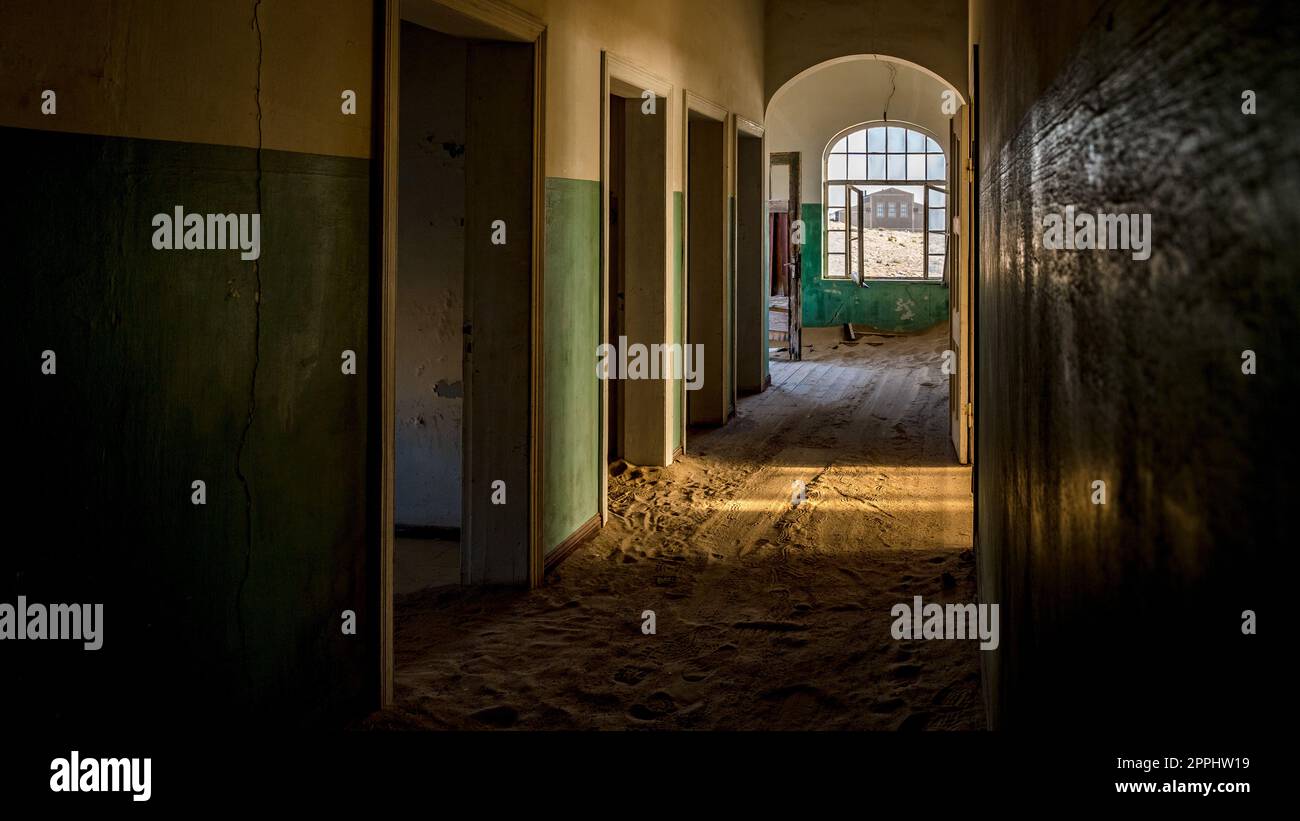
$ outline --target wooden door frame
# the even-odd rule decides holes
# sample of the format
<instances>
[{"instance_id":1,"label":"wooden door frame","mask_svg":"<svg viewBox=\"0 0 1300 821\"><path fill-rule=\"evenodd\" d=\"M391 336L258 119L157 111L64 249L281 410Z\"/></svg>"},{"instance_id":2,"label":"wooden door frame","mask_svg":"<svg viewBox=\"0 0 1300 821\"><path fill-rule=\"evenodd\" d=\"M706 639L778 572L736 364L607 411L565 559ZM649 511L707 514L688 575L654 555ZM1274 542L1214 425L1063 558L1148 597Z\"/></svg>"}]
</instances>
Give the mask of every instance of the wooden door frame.
<instances>
[{"instance_id":1,"label":"wooden door frame","mask_svg":"<svg viewBox=\"0 0 1300 821\"><path fill-rule=\"evenodd\" d=\"M731 150L734 158L731 191L737 202L735 233L739 244L739 204L740 168L739 146L742 135L760 140L759 154L761 163L762 189L762 206L760 234L763 244L761 259L764 272L768 272L767 261L769 249L767 202L767 179L765 127L758 122L738 114L732 114ZM738 355L732 357L732 405L738 409L739 394L738 385L738 368ZM739 269L732 273L732 285L735 295L735 313L739 314ZM738 318L733 316L733 330L732 339L733 351L738 350ZM765 321L761 349L764 360L767 355L767 330ZM734 257L732 266L738 266L739 253L737 248L732 250ZM766 369L760 366L760 392L763 388L763 374ZM765 286L763 298L765 312L767 295Z\"/></svg>"},{"instance_id":2,"label":"wooden door frame","mask_svg":"<svg viewBox=\"0 0 1300 821\"><path fill-rule=\"evenodd\" d=\"M372 557L378 553L378 598L379 707L388 707L393 701L395 666L393 623L394 590L396 329L395 312L397 286L400 65L401 0L383 0L376 4L375 38L379 69L376 73L372 169L378 170L372 183L377 207L372 221L378 241L373 258L377 265L371 281L378 284L371 308L372 374L370 385L378 391L378 419L371 418L370 434L378 438L370 450L378 467L369 483L378 490L369 504L379 532L370 534ZM542 408L541 378L544 233L546 27L540 20L500 0L420 0L454 12L497 30L503 40L532 43L534 47L534 67L532 217L531 336L530 392L529 587L535 587L542 582L543 562L541 538Z\"/></svg>"},{"instance_id":3,"label":"wooden door frame","mask_svg":"<svg viewBox=\"0 0 1300 821\"><path fill-rule=\"evenodd\" d=\"M971 243L978 239L972 235L971 204L972 167L970 163L968 134L970 107L964 104L954 116L950 130L950 141L957 150L951 151L955 183L948 192L952 252L946 261L949 278L950 320L955 319L955 327L950 327L950 341L956 345L956 372L951 380L950 414L958 429L952 433L955 454L962 465L970 464L972 455L971 438L973 400L971 394L973 361L972 326L973 313L970 299L972 284Z\"/></svg>"},{"instance_id":4,"label":"wooden door frame","mask_svg":"<svg viewBox=\"0 0 1300 821\"><path fill-rule=\"evenodd\" d=\"M790 361L800 361L802 352L802 251L805 244L807 226L804 226L805 234L805 242L797 246L790 242L794 258L795 274L790 283L790 291L788 295L790 302L788 325L788 347L790 351ZM801 152L795 151L773 152L767 156L765 171L770 184L771 166L776 165L788 165L790 182L789 186L791 197L787 200L791 215L790 226L802 219L802 193L801 189L802 161Z\"/></svg>"},{"instance_id":5,"label":"wooden door frame","mask_svg":"<svg viewBox=\"0 0 1300 821\"><path fill-rule=\"evenodd\" d=\"M609 174L610 142L609 99L611 95L640 97L646 90L664 100L664 130L665 150L664 191L666 214L664 233L666 267L665 276L671 277L673 264L672 227L671 150L673 85L666 79L611 51L601 50L600 181L601 244L600 253L600 342L608 338L609 300L610 296L609 239L607 228L609 221ZM601 527L608 521L608 437L609 417L608 380L601 380L599 392L599 462L598 507Z\"/></svg>"}]
</instances>

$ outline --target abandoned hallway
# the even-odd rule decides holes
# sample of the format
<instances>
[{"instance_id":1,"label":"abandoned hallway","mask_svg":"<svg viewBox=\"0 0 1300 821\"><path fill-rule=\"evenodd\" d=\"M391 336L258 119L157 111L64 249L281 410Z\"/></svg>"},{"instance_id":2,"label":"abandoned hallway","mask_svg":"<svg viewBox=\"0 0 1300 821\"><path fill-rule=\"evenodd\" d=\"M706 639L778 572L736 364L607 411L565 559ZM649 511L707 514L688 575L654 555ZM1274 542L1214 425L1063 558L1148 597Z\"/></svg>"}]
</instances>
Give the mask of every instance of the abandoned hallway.
<instances>
[{"instance_id":1,"label":"abandoned hallway","mask_svg":"<svg viewBox=\"0 0 1300 821\"><path fill-rule=\"evenodd\" d=\"M1275 593L1295 495L1291 353L1300 334L1300 106L1300 4L1278 0L318 0L67 2L5 0L0 29L0 133L11 159L5 346L15 362L3 430L11 442L13 530L0 560L0 664L17 671L0 696L34 732L130 731L202 711L188 729L530 729L812 729L1104 733L1269 727L1280 704L1255 620L1272 632L1290 599ZM108 628L101 649L23 639L22 602L101 605ZM946 616L923 630L920 601Z\"/></svg>"},{"instance_id":2,"label":"abandoned hallway","mask_svg":"<svg viewBox=\"0 0 1300 821\"><path fill-rule=\"evenodd\" d=\"M392 728L559 728L981 729L978 646L969 642L894 642L889 635L891 605L918 596L938 603L975 600L970 469L956 464L948 434L948 390L939 368L948 325L914 336L859 336L855 343L840 342L838 328L809 338L802 362L773 362L773 385L764 393L742 399L731 424L692 436L690 452L666 468L620 464L610 486L610 522L534 591L444 588L399 596L396 605L397 703L369 720L368 726ZM656 634L642 635L641 613L656 612Z\"/></svg>"}]
</instances>

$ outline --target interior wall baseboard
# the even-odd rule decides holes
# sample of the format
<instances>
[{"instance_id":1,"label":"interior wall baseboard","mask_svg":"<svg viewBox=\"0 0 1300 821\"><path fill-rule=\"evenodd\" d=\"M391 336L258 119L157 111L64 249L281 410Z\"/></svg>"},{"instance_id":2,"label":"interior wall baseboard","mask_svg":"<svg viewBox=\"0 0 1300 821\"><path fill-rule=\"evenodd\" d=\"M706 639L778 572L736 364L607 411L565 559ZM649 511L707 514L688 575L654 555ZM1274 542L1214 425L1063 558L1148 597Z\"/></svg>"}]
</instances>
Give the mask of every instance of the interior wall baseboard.
<instances>
[{"instance_id":1,"label":"interior wall baseboard","mask_svg":"<svg viewBox=\"0 0 1300 821\"><path fill-rule=\"evenodd\" d=\"M409 525L400 523L395 525L395 535L399 538L424 539L432 539L448 541L459 541L461 537L461 529L457 527L434 526L428 525Z\"/></svg>"},{"instance_id":2,"label":"interior wall baseboard","mask_svg":"<svg viewBox=\"0 0 1300 821\"><path fill-rule=\"evenodd\" d=\"M582 525L563 541L545 559L545 574L549 574L557 567L583 543L595 535L601 529L601 518L598 513Z\"/></svg>"}]
</instances>

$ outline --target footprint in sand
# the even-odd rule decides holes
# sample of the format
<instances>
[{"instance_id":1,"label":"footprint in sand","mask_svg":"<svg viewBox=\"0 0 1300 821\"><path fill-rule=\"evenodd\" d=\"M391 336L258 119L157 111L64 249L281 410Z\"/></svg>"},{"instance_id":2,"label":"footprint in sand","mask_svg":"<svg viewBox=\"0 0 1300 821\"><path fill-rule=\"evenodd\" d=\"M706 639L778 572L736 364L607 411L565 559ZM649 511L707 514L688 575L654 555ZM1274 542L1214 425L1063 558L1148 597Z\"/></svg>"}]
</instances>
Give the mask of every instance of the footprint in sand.
<instances>
[{"instance_id":1,"label":"footprint in sand","mask_svg":"<svg viewBox=\"0 0 1300 821\"><path fill-rule=\"evenodd\" d=\"M745 621L733 623L732 627L738 629L767 631L772 632L791 632L806 631L809 627L792 622L756 620L757 621Z\"/></svg>"},{"instance_id":2,"label":"footprint in sand","mask_svg":"<svg viewBox=\"0 0 1300 821\"><path fill-rule=\"evenodd\" d=\"M892 678L900 680L914 680L918 678L922 669L919 664L904 663L896 664L890 666L889 673Z\"/></svg>"},{"instance_id":3,"label":"footprint in sand","mask_svg":"<svg viewBox=\"0 0 1300 821\"><path fill-rule=\"evenodd\" d=\"M628 685L635 685L644 679L653 670L650 668L631 666L624 666L617 671L613 677L616 682Z\"/></svg>"},{"instance_id":4,"label":"footprint in sand","mask_svg":"<svg viewBox=\"0 0 1300 821\"><path fill-rule=\"evenodd\" d=\"M502 705L488 708L472 713L470 718L480 723L499 728L505 728L510 727L517 723L519 717L516 709L508 705Z\"/></svg>"},{"instance_id":5,"label":"footprint in sand","mask_svg":"<svg viewBox=\"0 0 1300 821\"><path fill-rule=\"evenodd\" d=\"M651 695L644 704L636 704L629 708L628 713L631 717L643 721L652 721L660 719L677 711L677 704L671 695L662 690Z\"/></svg>"},{"instance_id":6,"label":"footprint in sand","mask_svg":"<svg viewBox=\"0 0 1300 821\"><path fill-rule=\"evenodd\" d=\"M931 718L930 714L926 712L918 712L907 715L896 729L901 732L910 731L919 731L924 729L928 725Z\"/></svg>"}]
</instances>

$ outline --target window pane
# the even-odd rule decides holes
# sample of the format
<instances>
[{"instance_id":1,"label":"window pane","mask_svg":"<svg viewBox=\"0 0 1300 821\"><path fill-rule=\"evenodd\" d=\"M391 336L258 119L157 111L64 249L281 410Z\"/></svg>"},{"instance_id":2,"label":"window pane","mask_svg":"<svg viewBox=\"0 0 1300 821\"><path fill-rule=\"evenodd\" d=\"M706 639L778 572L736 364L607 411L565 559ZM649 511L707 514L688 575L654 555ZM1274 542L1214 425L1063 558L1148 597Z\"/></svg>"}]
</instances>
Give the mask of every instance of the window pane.
<instances>
[{"instance_id":1,"label":"window pane","mask_svg":"<svg viewBox=\"0 0 1300 821\"><path fill-rule=\"evenodd\" d=\"M944 155L939 154L926 155L928 174L928 179L937 180L946 178L946 164Z\"/></svg>"},{"instance_id":2,"label":"window pane","mask_svg":"<svg viewBox=\"0 0 1300 821\"><path fill-rule=\"evenodd\" d=\"M892 180L906 180L905 155L888 155L887 179Z\"/></svg>"},{"instance_id":3,"label":"window pane","mask_svg":"<svg viewBox=\"0 0 1300 821\"><path fill-rule=\"evenodd\" d=\"M926 155L922 154L909 154L907 157L907 180L924 180Z\"/></svg>"},{"instance_id":4,"label":"window pane","mask_svg":"<svg viewBox=\"0 0 1300 821\"><path fill-rule=\"evenodd\" d=\"M866 134L865 129L851 133L847 138L848 144L848 150L851 152L866 152Z\"/></svg>"},{"instance_id":5,"label":"window pane","mask_svg":"<svg viewBox=\"0 0 1300 821\"><path fill-rule=\"evenodd\" d=\"M942 152L942 150L938 143L932 138L927 138L926 142L927 146L926 150L929 152Z\"/></svg>"},{"instance_id":6,"label":"window pane","mask_svg":"<svg viewBox=\"0 0 1300 821\"><path fill-rule=\"evenodd\" d=\"M845 249L845 233L841 230L832 230L828 232L828 251L832 254L843 253Z\"/></svg>"},{"instance_id":7,"label":"window pane","mask_svg":"<svg viewBox=\"0 0 1300 821\"><path fill-rule=\"evenodd\" d=\"M928 229L934 231L940 231L945 230L945 208L930 208L929 215Z\"/></svg>"},{"instance_id":8,"label":"window pane","mask_svg":"<svg viewBox=\"0 0 1300 821\"><path fill-rule=\"evenodd\" d=\"M835 206L842 206L845 201L844 187L840 185L830 185L828 192L828 205Z\"/></svg>"},{"instance_id":9,"label":"window pane","mask_svg":"<svg viewBox=\"0 0 1300 821\"><path fill-rule=\"evenodd\" d=\"M858 180L865 179L867 171L866 164L866 155L862 154L850 154L848 166L848 178Z\"/></svg>"},{"instance_id":10,"label":"window pane","mask_svg":"<svg viewBox=\"0 0 1300 821\"><path fill-rule=\"evenodd\" d=\"M907 152L925 152L926 137L919 132L908 129L907 134Z\"/></svg>"},{"instance_id":11,"label":"window pane","mask_svg":"<svg viewBox=\"0 0 1300 821\"><path fill-rule=\"evenodd\" d=\"M928 276L935 278L941 278L943 274L944 260L944 255L930 255L928 262Z\"/></svg>"},{"instance_id":12,"label":"window pane","mask_svg":"<svg viewBox=\"0 0 1300 821\"><path fill-rule=\"evenodd\" d=\"M885 155L881 154L868 155L868 179L885 179L886 163Z\"/></svg>"},{"instance_id":13,"label":"window pane","mask_svg":"<svg viewBox=\"0 0 1300 821\"><path fill-rule=\"evenodd\" d=\"M832 180L839 179L844 179L847 168L847 157L844 155L831 155L828 161L828 168L827 172L828 178Z\"/></svg>"},{"instance_id":14,"label":"window pane","mask_svg":"<svg viewBox=\"0 0 1300 821\"><path fill-rule=\"evenodd\" d=\"M846 153L847 140L845 138L841 138L834 146L831 153Z\"/></svg>"},{"instance_id":15,"label":"window pane","mask_svg":"<svg viewBox=\"0 0 1300 821\"><path fill-rule=\"evenodd\" d=\"M876 205L876 217L884 217L884 209L885 207L883 202L877 202Z\"/></svg>"},{"instance_id":16,"label":"window pane","mask_svg":"<svg viewBox=\"0 0 1300 821\"><path fill-rule=\"evenodd\" d=\"M905 150L905 137L906 129L899 127L888 127L888 138L887 143L889 152L903 153Z\"/></svg>"},{"instance_id":17,"label":"window pane","mask_svg":"<svg viewBox=\"0 0 1300 821\"><path fill-rule=\"evenodd\" d=\"M946 192L932 188L929 188L929 205L932 207L946 205Z\"/></svg>"},{"instance_id":18,"label":"window pane","mask_svg":"<svg viewBox=\"0 0 1300 821\"><path fill-rule=\"evenodd\" d=\"M884 152L886 149L886 129L883 127L873 127L868 130L868 136L867 140L869 152Z\"/></svg>"},{"instance_id":19,"label":"window pane","mask_svg":"<svg viewBox=\"0 0 1300 821\"><path fill-rule=\"evenodd\" d=\"M941 255L945 253L945 234L936 232L928 232L929 244L929 252L931 256L937 255Z\"/></svg>"},{"instance_id":20,"label":"window pane","mask_svg":"<svg viewBox=\"0 0 1300 821\"><path fill-rule=\"evenodd\" d=\"M828 266L827 275L833 277L846 277L845 266L845 258L843 254L830 254L828 258Z\"/></svg>"}]
</instances>

